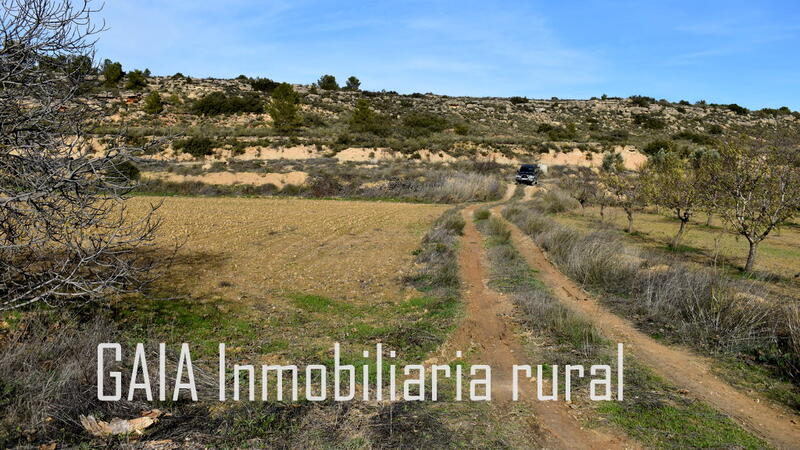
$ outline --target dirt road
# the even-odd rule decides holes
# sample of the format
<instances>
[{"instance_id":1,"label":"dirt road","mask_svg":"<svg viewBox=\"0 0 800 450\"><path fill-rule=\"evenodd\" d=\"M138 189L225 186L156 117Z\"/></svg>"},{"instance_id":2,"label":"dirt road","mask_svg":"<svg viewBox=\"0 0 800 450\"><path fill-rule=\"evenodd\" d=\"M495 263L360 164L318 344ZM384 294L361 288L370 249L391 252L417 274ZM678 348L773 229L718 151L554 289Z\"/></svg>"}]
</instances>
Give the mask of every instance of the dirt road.
<instances>
[{"instance_id":1,"label":"dirt road","mask_svg":"<svg viewBox=\"0 0 800 450\"><path fill-rule=\"evenodd\" d=\"M534 194L538 190L538 186L525 186L524 189L524 194L522 200L523 201L527 201L532 199Z\"/></svg>"},{"instance_id":2,"label":"dirt road","mask_svg":"<svg viewBox=\"0 0 800 450\"><path fill-rule=\"evenodd\" d=\"M484 250L483 239L473 223L472 213L477 206L472 206L463 211L466 224L459 251L459 271L463 282L467 316L452 337L450 344L463 350L471 348L478 350L476 360L492 366L492 400L499 403L511 401L512 384L511 369L513 364L531 364L524 356L519 340L513 330L509 315L513 310L512 303L504 296L487 287L488 275L484 260ZM607 434L601 431L582 427L579 420L571 415L566 404L562 402L536 401L533 383L523 381L521 396L530 405L543 429L547 448L582 448L597 449L638 447L633 443L627 442L624 438Z\"/></svg>"},{"instance_id":3,"label":"dirt road","mask_svg":"<svg viewBox=\"0 0 800 450\"><path fill-rule=\"evenodd\" d=\"M538 277L562 303L595 323L605 336L615 341L624 343L627 351L635 355L643 363L678 387L686 390L692 396L709 404L732 417L748 430L778 448L800 448L800 417L790 411L749 396L737 390L711 372L711 361L678 346L667 346L656 341L636 329L632 323L612 313L563 274L550 262L540 248L515 225L503 219L511 231L514 245L525 258L531 268L538 271ZM494 216L501 218L502 205L492 210Z\"/></svg>"}]
</instances>

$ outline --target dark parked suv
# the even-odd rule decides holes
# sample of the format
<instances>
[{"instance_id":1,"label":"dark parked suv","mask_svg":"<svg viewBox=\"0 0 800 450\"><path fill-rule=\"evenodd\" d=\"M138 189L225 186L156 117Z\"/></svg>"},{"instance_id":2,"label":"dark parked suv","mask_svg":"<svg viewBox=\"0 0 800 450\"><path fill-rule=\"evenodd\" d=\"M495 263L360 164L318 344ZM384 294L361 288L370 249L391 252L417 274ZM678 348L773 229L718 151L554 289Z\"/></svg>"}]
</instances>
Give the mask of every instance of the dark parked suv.
<instances>
[{"instance_id":1,"label":"dark parked suv","mask_svg":"<svg viewBox=\"0 0 800 450\"><path fill-rule=\"evenodd\" d=\"M537 165L533 164L522 164L515 177L515 179L517 184L526 184L533 185L538 183L539 169Z\"/></svg>"}]
</instances>

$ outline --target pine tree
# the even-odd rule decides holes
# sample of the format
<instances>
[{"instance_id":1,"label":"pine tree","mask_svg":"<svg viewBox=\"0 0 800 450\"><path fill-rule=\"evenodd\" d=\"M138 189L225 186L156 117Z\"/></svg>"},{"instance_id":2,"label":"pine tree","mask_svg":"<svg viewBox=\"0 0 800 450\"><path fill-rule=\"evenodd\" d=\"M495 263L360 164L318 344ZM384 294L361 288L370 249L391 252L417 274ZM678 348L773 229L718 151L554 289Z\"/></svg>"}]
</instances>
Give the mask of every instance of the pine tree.
<instances>
[{"instance_id":1,"label":"pine tree","mask_svg":"<svg viewBox=\"0 0 800 450\"><path fill-rule=\"evenodd\" d=\"M351 91L358 91L360 87L361 83L359 79L355 76L351 76L347 79L345 89Z\"/></svg>"},{"instance_id":2,"label":"pine tree","mask_svg":"<svg viewBox=\"0 0 800 450\"><path fill-rule=\"evenodd\" d=\"M273 121L273 126L276 130L283 131L291 131L299 125L300 121L298 111L299 97L290 84L286 83L281 83L272 91L272 101L269 108L269 112Z\"/></svg>"}]
</instances>

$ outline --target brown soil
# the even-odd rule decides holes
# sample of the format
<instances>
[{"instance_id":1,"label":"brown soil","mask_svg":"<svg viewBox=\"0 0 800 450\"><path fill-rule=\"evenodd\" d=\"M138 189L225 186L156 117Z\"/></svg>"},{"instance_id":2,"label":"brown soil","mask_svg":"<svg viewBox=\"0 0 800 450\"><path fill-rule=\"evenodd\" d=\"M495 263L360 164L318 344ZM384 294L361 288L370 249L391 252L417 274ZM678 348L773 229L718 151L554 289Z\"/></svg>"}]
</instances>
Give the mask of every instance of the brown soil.
<instances>
[{"instance_id":1,"label":"brown soil","mask_svg":"<svg viewBox=\"0 0 800 450\"><path fill-rule=\"evenodd\" d=\"M515 225L505 221L511 231L514 245L533 269L538 271L538 277L563 304L592 321L609 338L625 344L626 351L636 355L639 360L676 386L686 390L689 395L707 403L732 417L744 427L779 448L800 448L800 417L786 409L740 392L712 373L712 363L706 358L697 355L682 347L662 344L636 329L632 323L614 314L601 305L598 300L589 295L563 274L549 261L543 251ZM493 212L496 217L500 217L500 207L495 207Z\"/></svg>"},{"instance_id":2,"label":"brown soil","mask_svg":"<svg viewBox=\"0 0 800 450\"><path fill-rule=\"evenodd\" d=\"M522 201L528 201L532 199L534 194L538 188L535 186L525 186L524 189L524 195Z\"/></svg>"},{"instance_id":3,"label":"brown soil","mask_svg":"<svg viewBox=\"0 0 800 450\"><path fill-rule=\"evenodd\" d=\"M515 189L515 185L511 183L510 182L507 186L506 192L501 200L501 202L508 202L513 196Z\"/></svg>"},{"instance_id":4,"label":"brown soil","mask_svg":"<svg viewBox=\"0 0 800 450\"><path fill-rule=\"evenodd\" d=\"M466 224L459 252L459 268L465 291L464 295L467 316L453 335L448 345L461 350L475 350L477 361L492 366L492 398L497 408L503 408L511 401L512 389L511 369L514 364L531 364L526 359L510 318L513 308L511 302L504 296L489 289L486 283L488 279L483 257L483 239L471 219L475 206L464 209ZM607 434L600 430L584 428L578 419L570 414L570 410L564 402L536 401L533 383L523 382L520 396L532 409L541 427L535 434L543 436L546 448L629 448L635 446L618 437Z\"/></svg>"},{"instance_id":5,"label":"brown soil","mask_svg":"<svg viewBox=\"0 0 800 450\"><path fill-rule=\"evenodd\" d=\"M168 249L176 242L184 242L177 255L179 261L201 259L192 265L177 264L162 278L171 288L201 297L221 297L248 303L268 305L283 301L284 293L310 293L357 302L389 302L414 293L405 288L401 277L412 264L412 251L418 247L421 237L447 206L380 202L310 200L291 198L225 198L167 197L157 213L162 221L157 243ZM133 197L127 204L132 217L139 217L156 199L149 197ZM219 287L223 280L231 287Z\"/></svg>"}]
</instances>

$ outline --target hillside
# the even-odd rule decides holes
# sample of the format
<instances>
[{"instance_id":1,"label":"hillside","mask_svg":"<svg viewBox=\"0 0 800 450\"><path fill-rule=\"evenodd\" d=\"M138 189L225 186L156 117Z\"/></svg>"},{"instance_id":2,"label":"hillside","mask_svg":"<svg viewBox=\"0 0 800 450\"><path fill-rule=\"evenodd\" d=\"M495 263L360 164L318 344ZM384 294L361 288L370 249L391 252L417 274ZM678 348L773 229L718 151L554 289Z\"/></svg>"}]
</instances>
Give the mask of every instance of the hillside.
<instances>
[{"instance_id":1,"label":"hillside","mask_svg":"<svg viewBox=\"0 0 800 450\"><path fill-rule=\"evenodd\" d=\"M144 145L150 137L173 136L203 138L200 153L177 149L182 143L161 143L149 149L144 157L153 160L209 163L232 160L299 160L334 158L338 161L375 162L382 160L416 159L437 162L484 159L504 164L535 161L551 165L599 165L604 152L621 152L628 167L635 168L645 159L642 153L668 145L691 147L712 145L720 139L737 133L758 134L778 129L800 129L800 113L785 108L750 111L736 105L690 104L684 101L676 103L644 97L591 99L587 100L451 97L432 94L401 95L394 92L325 90L313 85L294 85L299 100L300 120L291 131L276 131L268 112L273 82L265 86L244 77L231 80L215 79L193 79L178 75L170 77L147 77L145 86L137 90L94 88L89 95L91 102L103 109L94 126L100 147L108 135L122 133L128 144ZM224 100L237 99L245 104L244 111L218 114L198 114L196 104L210 94ZM355 128L350 123L357 100L364 98L376 120L372 127ZM157 91L163 105L162 112L147 114L145 110L147 96ZM206 163L204 170L214 170ZM255 92L253 85L264 90Z\"/></svg>"}]
</instances>

